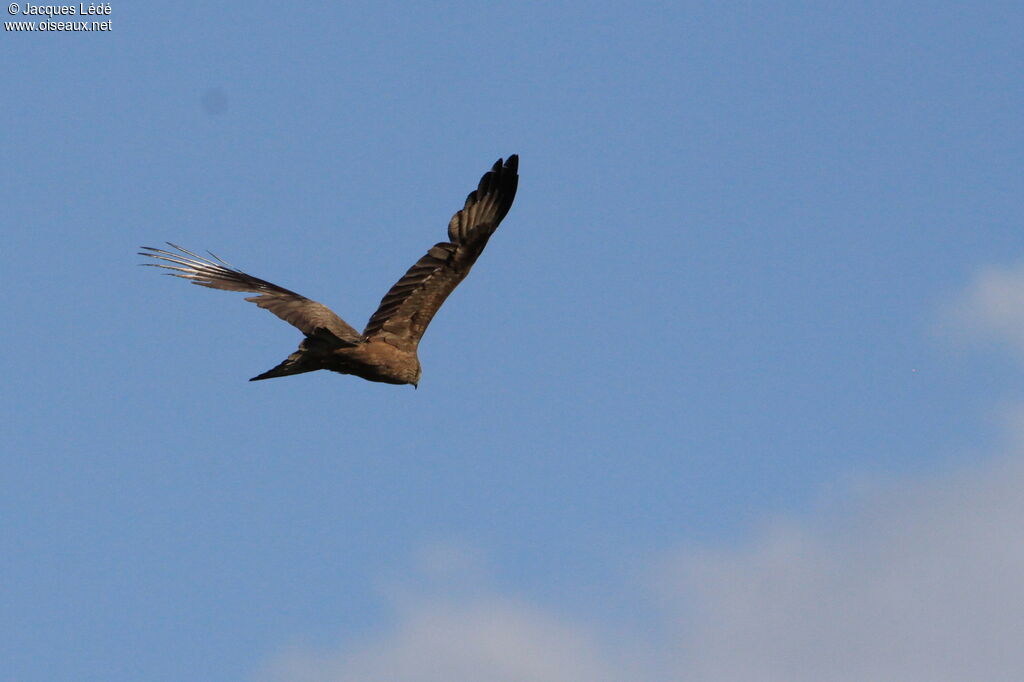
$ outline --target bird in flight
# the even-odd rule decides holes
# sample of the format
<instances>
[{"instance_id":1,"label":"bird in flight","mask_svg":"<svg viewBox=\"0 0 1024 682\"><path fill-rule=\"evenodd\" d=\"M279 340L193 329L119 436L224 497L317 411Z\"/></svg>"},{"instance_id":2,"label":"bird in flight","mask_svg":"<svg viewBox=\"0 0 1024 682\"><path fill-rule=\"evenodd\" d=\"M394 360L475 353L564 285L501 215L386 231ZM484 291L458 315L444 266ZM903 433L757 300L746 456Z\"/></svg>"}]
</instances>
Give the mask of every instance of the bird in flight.
<instances>
[{"instance_id":1,"label":"bird in flight","mask_svg":"<svg viewBox=\"0 0 1024 682\"><path fill-rule=\"evenodd\" d=\"M506 160L499 159L481 179L476 190L468 195L464 207L453 216L448 227L448 241L435 244L389 290L361 334L325 306L294 292L238 270L211 253L208 259L169 242L174 251L144 246L139 254L164 262L143 264L168 269L170 274L210 288L258 294L245 298L298 328L305 336L298 349L277 366L251 379L253 381L304 373L324 369L378 382L417 385L422 374L417 352L418 344L431 320L446 298L466 276L513 203L518 183L518 155L512 155Z\"/></svg>"}]
</instances>

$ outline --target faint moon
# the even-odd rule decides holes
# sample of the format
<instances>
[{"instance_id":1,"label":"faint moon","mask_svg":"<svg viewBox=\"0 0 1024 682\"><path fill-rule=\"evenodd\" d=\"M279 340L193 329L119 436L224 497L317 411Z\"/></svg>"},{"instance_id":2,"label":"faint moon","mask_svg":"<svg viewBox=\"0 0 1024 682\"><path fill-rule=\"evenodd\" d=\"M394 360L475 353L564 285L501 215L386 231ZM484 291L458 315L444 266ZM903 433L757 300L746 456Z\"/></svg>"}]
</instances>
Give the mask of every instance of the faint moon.
<instances>
[{"instance_id":1,"label":"faint moon","mask_svg":"<svg viewBox=\"0 0 1024 682\"><path fill-rule=\"evenodd\" d=\"M207 114L214 115L219 115L225 112L228 107L228 99L222 87L215 87L206 89L202 94L201 101L203 108Z\"/></svg>"}]
</instances>

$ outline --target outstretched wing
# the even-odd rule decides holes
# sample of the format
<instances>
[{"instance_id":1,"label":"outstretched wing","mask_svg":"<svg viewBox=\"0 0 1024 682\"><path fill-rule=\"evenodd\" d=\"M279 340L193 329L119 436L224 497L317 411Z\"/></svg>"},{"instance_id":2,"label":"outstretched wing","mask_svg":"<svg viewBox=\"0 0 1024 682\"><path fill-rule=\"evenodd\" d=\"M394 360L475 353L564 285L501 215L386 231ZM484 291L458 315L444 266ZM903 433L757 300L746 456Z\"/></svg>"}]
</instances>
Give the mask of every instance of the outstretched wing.
<instances>
[{"instance_id":1,"label":"outstretched wing","mask_svg":"<svg viewBox=\"0 0 1024 682\"><path fill-rule=\"evenodd\" d=\"M181 253L150 247L140 247L145 250L138 254L169 263L143 263L147 265L164 268L173 271L166 274L187 279L195 284L216 289L245 292L255 292L260 295L245 298L301 330L308 337L327 330L341 341L354 344L360 341L360 334L324 305L306 298L296 293L236 269L211 253L213 260L200 256L174 244L167 243Z\"/></svg>"},{"instance_id":2,"label":"outstretched wing","mask_svg":"<svg viewBox=\"0 0 1024 682\"><path fill-rule=\"evenodd\" d=\"M436 312L451 292L466 276L513 203L518 183L518 155L511 155L506 162L499 159L480 181L477 189L468 195L464 208L453 216L448 227L449 242L438 243L413 265L383 298L377 310L370 319L363 333L364 337L376 336L401 349L413 351Z\"/></svg>"}]
</instances>

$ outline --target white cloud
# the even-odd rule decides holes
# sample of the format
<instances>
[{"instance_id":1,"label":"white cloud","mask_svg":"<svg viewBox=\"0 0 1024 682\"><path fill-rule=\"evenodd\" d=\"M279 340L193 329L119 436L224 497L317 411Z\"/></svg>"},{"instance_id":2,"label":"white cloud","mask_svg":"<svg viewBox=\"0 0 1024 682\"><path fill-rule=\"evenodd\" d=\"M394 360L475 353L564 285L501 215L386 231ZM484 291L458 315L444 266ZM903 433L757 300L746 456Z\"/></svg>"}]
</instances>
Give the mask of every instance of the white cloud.
<instances>
[{"instance_id":1,"label":"white cloud","mask_svg":"<svg viewBox=\"0 0 1024 682\"><path fill-rule=\"evenodd\" d=\"M276 656L260 677L267 682L492 682L619 682L632 676L610 660L610 647L600 642L587 627L517 598L501 595L489 587L487 562L482 553L460 543L433 543L415 552L412 569L383 578L380 588L395 610L395 625L389 630L346 643L333 652L294 647Z\"/></svg>"},{"instance_id":2,"label":"white cloud","mask_svg":"<svg viewBox=\"0 0 1024 682\"><path fill-rule=\"evenodd\" d=\"M667 588L692 609L694 621L677 633L681 648L676 664L679 674L691 679L781 681L824 680L1018 680L1024 665L1024 532L1024 456L1018 444L1011 455L988 463L982 470L945 475L856 495L850 514L820 522L777 522L748 546L723 551L683 552L666 562L662 575Z\"/></svg>"},{"instance_id":3,"label":"white cloud","mask_svg":"<svg viewBox=\"0 0 1024 682\"><path fill-rule=\"evenodd\" d=\"M559 616L550 608L485 591L450 591L439 597L435 588L398 592L395 627L362 641L348 641L332 653L293 649L276 657L265 678L277 682L389 682L675 680L786 682L866 680L1018 680L1024 665L1024 473L1024 437L1007 444L1006 453L978 468L886 485L861 486L840 500L826 500L817 518L776 521L743 546L713 550L689 549L670 552L656 569L653 589L663 597L661 609L648 612L646 626L658 639L626 652L612 634L626 627L621 623L591 623ZM477 584L486 582L477 563L457 553L451 562L462 572L472 565ZM1013 432L1024 435L1024 412L1013 419ZM449 563L434 549L426 566ZM642 671L628 661L647 661Z\"/></svg>"},{"instance_id":4,"label":"white cloud","mask_svg":"<svg viewBox=\"0 0 1024 682\"><path fill-rule=\"evenodd\" d=\"M482 680L497 682L616 682L626 679L613 673L600 646L580 625L564 621L547 612L515 600L491 596L487 598L424 600L400 612L396 629L360 643L353 643L336 652L324 653L296 649L279 656L270 667L265 679L292 682L478 682Z\"/></svg>"},{"instance_id":5,"label":"white cloud","mask_svg":"<svg viewBox=\"0 0 1024 682\"><path fill-rule=\"evenodd\" d=\"M1008 345L1024 356L1024 263L1015 267L987 267L979 270L964 292L956 297L947 310L947 325L954 336L991 340Z\"/></svg>"}]
</instances>

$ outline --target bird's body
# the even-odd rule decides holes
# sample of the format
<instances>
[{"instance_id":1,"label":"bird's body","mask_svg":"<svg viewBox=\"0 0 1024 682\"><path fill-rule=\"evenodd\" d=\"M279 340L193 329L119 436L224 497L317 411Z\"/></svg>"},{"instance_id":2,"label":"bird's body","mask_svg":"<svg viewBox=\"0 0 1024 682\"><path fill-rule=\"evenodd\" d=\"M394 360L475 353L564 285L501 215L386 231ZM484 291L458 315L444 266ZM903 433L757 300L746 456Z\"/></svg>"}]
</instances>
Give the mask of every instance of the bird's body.
<instances>
[{"instance_id":1,"label":"bird's body","mask_svg":"<svg viewBox=\"0 0 1024 682\"><path fill-rule=\"evenodd\" d=\"M384 297L362 333L358 332L325 306L293 292L235 269L213 255L211 260L171 244L176 252L146 246L141 254L169 263L146 263L171 270L173 275L191 280L195 284L219 289L257 293L247 299L300 329L305 337L298 349L276 367L251 379L258 380L303 373L323 369L357 376L372 381L396 384L419 384L421 369L417 353L419 341L438 308L468 273L513 203L518 183L518 157L512 154L507 161L498 160L467 198L464 208L455 214L448 225L449 241L436 244L398 281Z\"/></svg>"},{"instance_id":2,"label":"bird's body","mask_svg":"<svg viewBox=\"0 0 1024 682\"><path fill-rule=\"evenodd\" d=\"M327 342L305 340L297 351L279 366L252 379L258 380L324 369L344 374L350 374L372 381L395 384L417 384L422 373L416 351L403 351L382 340L374 338L350 346L346 345L337 346Z\"/></svg>"}]
</instances>

